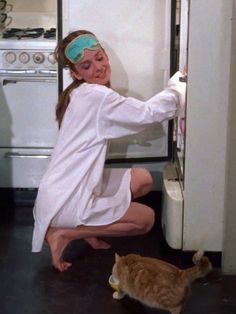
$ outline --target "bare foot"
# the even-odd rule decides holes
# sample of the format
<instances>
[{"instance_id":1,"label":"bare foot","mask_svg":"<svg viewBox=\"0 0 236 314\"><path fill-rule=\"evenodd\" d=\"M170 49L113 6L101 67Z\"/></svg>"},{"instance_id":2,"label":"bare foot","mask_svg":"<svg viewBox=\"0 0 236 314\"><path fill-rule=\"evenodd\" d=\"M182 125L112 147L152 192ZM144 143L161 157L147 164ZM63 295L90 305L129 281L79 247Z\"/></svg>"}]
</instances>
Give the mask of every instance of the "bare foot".
<instances>
[{"instance_id":1,"label":"bare foot","mask_svg":"<svg viewBox=\"0 0 236 314\"><path fill-rule=\"evenodd\" d=\"M70 241L68 238L66 238L64 234L62 229L61 229L50 227L47 232L46 235L46 240L49 245L51 252L52 262L53 266L61 272L66 271L72 264L68 262L62 260L62 255L64 250Z\"/></svg>"},{"instance_id":2,"label":"bare foot","mask_svg":"<svg viewBox=\"0 0 236 314\"><path fill-rule=\"evenodd\" d=\"M97 249L108 249L112 246L110 244L106 242L95 237L89 237L84 239L87 243L91 245L92 248Z\"/></svg>"}]
</instances>

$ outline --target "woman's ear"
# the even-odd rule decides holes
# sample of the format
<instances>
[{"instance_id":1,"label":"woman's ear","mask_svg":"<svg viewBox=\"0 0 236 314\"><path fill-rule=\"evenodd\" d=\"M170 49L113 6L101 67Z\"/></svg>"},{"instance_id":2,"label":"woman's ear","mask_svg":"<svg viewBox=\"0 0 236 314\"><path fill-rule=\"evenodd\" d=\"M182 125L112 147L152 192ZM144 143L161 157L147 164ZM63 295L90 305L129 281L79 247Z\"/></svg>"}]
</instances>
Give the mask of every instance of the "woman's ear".
<instances>
[{"instance_id":1,"label":"woman's ear","mask_svg":"<svg viewBox=\"0 0 236 314\"><path fill-rule=\"evenodd\" d=\"M83 79L82 76L81 76L76 72L72 70L70 70L70 75L71 73L72 78L76 78L78 80L82 80Z\"/></svg>"}]
</instances>

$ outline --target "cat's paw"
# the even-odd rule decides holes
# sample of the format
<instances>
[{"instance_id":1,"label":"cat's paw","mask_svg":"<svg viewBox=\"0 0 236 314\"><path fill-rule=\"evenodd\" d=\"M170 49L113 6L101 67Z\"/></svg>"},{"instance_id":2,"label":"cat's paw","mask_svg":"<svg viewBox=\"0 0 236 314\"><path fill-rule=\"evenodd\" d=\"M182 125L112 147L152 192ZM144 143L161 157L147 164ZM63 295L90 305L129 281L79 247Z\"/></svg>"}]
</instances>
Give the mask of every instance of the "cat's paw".
<instances>
[{"instance_id":1,"label":"cat's paw","mask_svg":"<svg viewBox=\"0 0 236 314\"><path fill-rule=\"evenodd\" d=\"M115 291L113 294L113 299L116 299L119 300L121 299L126 295L122 292Z\"/></svg>"}]
</instances>

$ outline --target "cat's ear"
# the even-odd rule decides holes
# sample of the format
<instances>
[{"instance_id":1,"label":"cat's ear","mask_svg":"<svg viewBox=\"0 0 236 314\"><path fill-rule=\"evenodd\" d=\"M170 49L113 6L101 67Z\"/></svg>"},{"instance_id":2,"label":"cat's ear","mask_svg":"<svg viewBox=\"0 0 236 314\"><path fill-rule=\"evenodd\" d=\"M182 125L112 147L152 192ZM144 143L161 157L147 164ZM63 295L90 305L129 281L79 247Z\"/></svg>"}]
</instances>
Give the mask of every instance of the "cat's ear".
<instances>
[{"instance_id":1,"label":"cat's ear","mask_svg":"<svg viewBox=\"0 0 236 314\"><path fill-rule=\"evenodd\" d=\"M120 256L116 253L115 254L115 262L118 262L120 260Z\"/></svg>"}]
</instances>

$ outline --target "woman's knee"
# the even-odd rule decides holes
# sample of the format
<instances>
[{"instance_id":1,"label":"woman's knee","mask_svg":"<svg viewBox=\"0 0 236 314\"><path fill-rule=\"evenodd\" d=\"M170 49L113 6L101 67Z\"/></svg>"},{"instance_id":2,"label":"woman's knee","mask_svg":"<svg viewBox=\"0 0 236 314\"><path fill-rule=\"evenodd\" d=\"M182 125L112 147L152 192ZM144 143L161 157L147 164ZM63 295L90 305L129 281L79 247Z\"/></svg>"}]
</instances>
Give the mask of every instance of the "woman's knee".
<instances>
[{"instance_id":1,"label":"woman's knee","mask_svg":"<svg viewBox=\"0 0 236 314\"><path fill-rule=\"evenodd\" d=\"M153 209L148 206L147 205L135 202L131 202L130 206L126 213L118 222L123 224L121 225L126 226L126 231L131 235L144 234L150 231L154 224L155 220L155 213Z\"/></svg>"},{"instance_id":2,"label":"woman's knee","mask_svg":"<svg viewBox=\"0 0 236 314\"><path fill-rule=\"evenodd\" d=\"M147 169L143 168L134 168L132 169L131 180L131 190L134 197L135 198L145 195L151 191L153 182L153 179L151 174Z\"/></svg>"},{"instance_id":3,"label":"woman's knee","mask_svg":"<svg viewBox=\"0 0 236 314\"><path fill-rule=\"evenodd\" d=\"M154 224L155 220L155 214L153 209L148 207L148 211L147 209L145 216L145 219L143 219L142 228L143 233L145 233L149 232L152 228Z\"/></svg>"},{"instance_id":4,"label":"woman's knee","mask_svg":"<svg viewBox=\"0 0 236 314\"><path fill-rule=\"evenodd\" d=\"M137 204L141 206L140 209L141 207L142 212L138 213L137 214L137 219L136 224L138 231L139 234L144 234L150 231L152 228L154 224L155 220L155 213L153 209L147 206L142 204Z\"/></svg>"}]
</instances>

